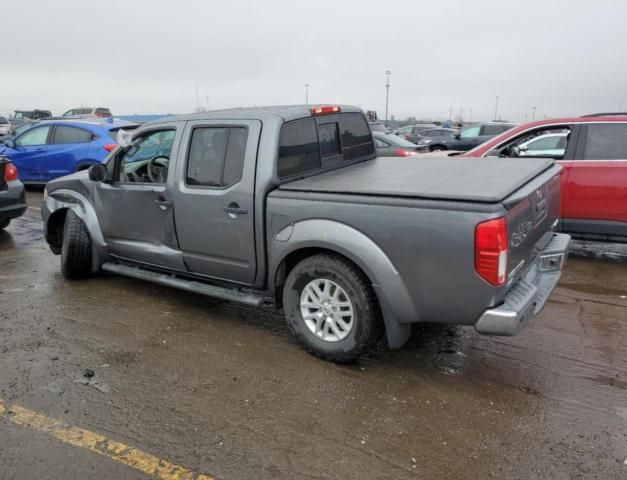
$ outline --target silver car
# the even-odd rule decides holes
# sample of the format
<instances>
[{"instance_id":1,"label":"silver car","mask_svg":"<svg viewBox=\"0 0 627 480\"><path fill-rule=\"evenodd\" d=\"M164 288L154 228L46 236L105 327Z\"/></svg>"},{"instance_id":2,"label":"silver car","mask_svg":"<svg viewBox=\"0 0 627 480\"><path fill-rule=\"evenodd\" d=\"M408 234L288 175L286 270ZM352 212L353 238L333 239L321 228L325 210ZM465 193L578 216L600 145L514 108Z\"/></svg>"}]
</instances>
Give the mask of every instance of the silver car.
<instances>
[{"instance_id":1,"label":"silver car","mask_svg":"<svg viewBox=\"0 0 627 480\"><path fill-rule=\"evenodd\" d=\"M10 134L12 130L12 126L8 120L4 117L0 116L0 136L2 136Z\"/></svg>"}]
</instances>

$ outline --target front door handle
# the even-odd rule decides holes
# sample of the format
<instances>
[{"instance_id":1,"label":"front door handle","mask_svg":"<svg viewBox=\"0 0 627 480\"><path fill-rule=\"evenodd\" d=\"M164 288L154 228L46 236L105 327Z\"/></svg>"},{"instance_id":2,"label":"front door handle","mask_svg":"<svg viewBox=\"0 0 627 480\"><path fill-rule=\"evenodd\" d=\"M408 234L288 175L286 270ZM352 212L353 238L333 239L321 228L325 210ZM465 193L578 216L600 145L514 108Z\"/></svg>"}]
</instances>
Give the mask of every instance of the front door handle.
<instances>
[{"instance_id":1,"label":"front door handle","mask_svg":"<svg viewBox=\"0 0 627 480\"><path fill-rule=\"evenodd\" d=\"M225 206L224 210L231 218L235 218L237 215L241 215L249 213L247 212L249 211L245 208L240 208L238 204L236 203L230 203L226 208Z\"/></svg>"},{"instance_id":2,"label":"front door handle","mask_svg":"<svg viewBox=\"0 0 627 480\"><path fill-rule=\"evenodd\" d=\"M173 202L165 199L161 197L154 200L154 202L162 208L165 209L173 206Z\"/></svg>"}]
</instances>

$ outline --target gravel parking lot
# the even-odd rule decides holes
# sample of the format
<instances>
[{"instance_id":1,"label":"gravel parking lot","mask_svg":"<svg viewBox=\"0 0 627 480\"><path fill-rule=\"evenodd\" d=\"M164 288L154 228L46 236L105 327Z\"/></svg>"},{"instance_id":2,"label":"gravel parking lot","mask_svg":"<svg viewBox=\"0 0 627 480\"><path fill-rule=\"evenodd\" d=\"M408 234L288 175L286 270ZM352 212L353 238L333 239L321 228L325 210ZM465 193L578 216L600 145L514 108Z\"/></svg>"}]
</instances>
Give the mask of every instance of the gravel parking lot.
<instances>
[{"instance_id":1,"label":"gravel parking lot","mask_svg":"<svg viewBox=\"0 0 627 480\"><path fill-rule=\"evenodd\" d=\"M623 247L615 247L602 259L594 258L595 245L577 244L558 287L544 310L518 338L483 338L470 329L426 325L416 329L409 344L399 351L382 350L357 364L342 367L309 356L292 340L281 317L270 310L256 310L126 278L105 275L72 283L61 276L58 257L52 255L45 244L38 208L42 198L41 191L30 191L28 213L0 234L0 460L4 478L79 478L364 479L404 478L611 479L627 478L627 264ZM18 421L21 408L93 433L155 456L157 464L152 476L110 457L120 453L108 444L108 455L98 455L96 441L87 449L83 440L68 441L68 436L47 420ZM190 469L189 476L158 476L166 461Z\"/></svg>"}]
</instances>

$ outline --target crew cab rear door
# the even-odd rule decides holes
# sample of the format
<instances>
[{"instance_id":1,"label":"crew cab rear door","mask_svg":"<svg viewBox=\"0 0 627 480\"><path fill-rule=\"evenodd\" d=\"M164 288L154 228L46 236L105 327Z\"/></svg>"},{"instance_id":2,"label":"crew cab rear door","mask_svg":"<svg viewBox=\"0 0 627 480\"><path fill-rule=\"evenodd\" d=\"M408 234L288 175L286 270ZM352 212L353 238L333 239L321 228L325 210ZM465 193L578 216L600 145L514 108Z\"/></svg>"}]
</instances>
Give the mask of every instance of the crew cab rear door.
<instances>
[{"instance_id":1,"label":"crew cab rear door","mask_svg":"<svg viewBox=\"0 0 627 480\"><path fill-rule=\"evenodd\" d=\"M204 120L188 122L184 134L176 170L176 182L173 194L175 223L178 240L188 272L214 278L245 284L253 284L256 271L255 233L254 222L255 209L254 200L256 159L262 122L255 120Z\"/></svg>"}]
</instances>

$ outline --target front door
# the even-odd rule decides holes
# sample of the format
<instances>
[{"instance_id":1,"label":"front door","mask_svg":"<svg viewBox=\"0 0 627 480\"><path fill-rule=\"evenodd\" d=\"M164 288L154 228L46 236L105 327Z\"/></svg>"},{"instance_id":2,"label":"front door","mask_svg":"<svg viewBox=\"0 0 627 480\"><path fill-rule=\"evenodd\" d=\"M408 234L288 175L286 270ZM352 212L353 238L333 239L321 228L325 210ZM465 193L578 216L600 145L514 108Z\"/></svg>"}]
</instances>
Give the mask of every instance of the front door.
<instances>
[{"instance_id":1,"label":"front door","mask_svg":"<svg viewBox=\"0 0 627 480\"><path fill-rule=\"evenodd\" d=\"M103 234L112 254L120 258L159 267L181 270L185 269L177 243L174 225L171 191L172 173L169 168L170 162L174 163L178 146L177 123L159 125L158 129L144 132L134 139L130 149L120 149L107 164L112 173L113 181L100 183L96 188L94 205Z\"/></svg>"},{"instance_id":2,"label":"front door","mask_svg":"<svg viewBox=\"0 0 627 480\"><path fill-rule=\"evenodd\" d=\"M45 161L48 147L47 143L52 126L48 125L31 128L15 139L14 148L8 148L3 154L7 155L16 166L19 173L20 180L24 182L39 182L45 179L41 173L41 166Z\"/></svg>"},{"instance_id":3,"label":"front door","mask_svg":"<svg viewBox=\"0 0 627 480\"><path fill-rule=\"evenodd\" d=\"M201 121L189 122L183 138L182 158L177 163L176 185L174 192L174 208L176 229L181 250L188 270L193 273L244 284L253 284L256 271L254 194L257 149L262 122L255 120L224 121Z\"/></svg>"}]
</instances>

